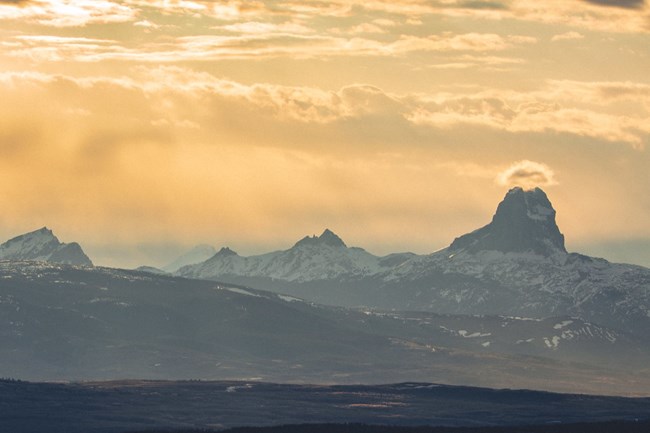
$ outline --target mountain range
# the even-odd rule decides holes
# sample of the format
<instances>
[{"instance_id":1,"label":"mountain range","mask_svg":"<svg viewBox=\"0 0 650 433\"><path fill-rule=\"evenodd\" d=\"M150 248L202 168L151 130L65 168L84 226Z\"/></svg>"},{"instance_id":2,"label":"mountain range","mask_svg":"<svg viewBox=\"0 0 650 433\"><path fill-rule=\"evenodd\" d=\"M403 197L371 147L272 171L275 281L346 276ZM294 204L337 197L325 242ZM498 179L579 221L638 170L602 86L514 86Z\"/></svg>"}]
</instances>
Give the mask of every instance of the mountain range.
<instances>
[{"instance_id":1,"label":"mountain range","mask_svg":"<svg viewBox=\"0 0 650 433\"><path fill-rule=\"evenodd\" d=\"M507 193L489 224L454 240L448 247L429 255L400 253L379 257L357 247L349 247L332 230L303 238L286 250L246 258L225 247L201 263L182 266L173 276L151 267L133 271L94 267L77 243L63 244L46 228L14 238L0 246L0 316L6 322L0 330L0 371L7 376L41 380L148 378L259 379L280 382L370 383L411 380L502 387L523 387L552 390L628 394L649 392L650 326L650 270L567 252L550 202L544 191L515 188ZM211 252L203 246L175 262L174 267Z\"/></svg>"},{"instance_id":2,"label":"mountain range","mask_svg":"<svg viewBox=\"0 0 650 433\"><path fill-rule=\"evenodd\" d=\"M180 268L176 274L185 277L216 280L286 293L320 303L349 307L368 307L391 310L429 311L438 313L479 315L498 314L538 318L567 315L573 316L641 335L650 332L650 269L639 266L611 263L603 259L567 252L563 236L555 221L555 210L545 193L539 188L528 191L514 187L506 195L489 224L454 240L450 246L432 254L422 256L406 253L377 257L360 248L350 248L330 230L325 230L321 236L303 238L290 249L251 257L241 257L226 247L205 262Z\"/></svg>"}]
</instances>

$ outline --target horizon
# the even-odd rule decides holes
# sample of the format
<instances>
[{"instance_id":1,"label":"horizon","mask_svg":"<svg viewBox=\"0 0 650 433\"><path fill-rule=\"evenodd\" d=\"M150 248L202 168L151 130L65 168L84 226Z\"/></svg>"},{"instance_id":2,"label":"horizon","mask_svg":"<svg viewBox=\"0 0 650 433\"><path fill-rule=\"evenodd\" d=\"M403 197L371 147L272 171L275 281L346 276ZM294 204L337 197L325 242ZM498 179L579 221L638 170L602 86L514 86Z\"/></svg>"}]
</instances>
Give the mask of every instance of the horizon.
<instances>
[{"instance_id":1,"label":"horizon","mask_svg":"<svg viewBox=\"0 0 650 433\"><path fill-rule=\"evenodd\" d=\"M185 245L155 244L151 246L145 246L144 253L138 257L152 257L151 249L157 249L161 252L160 246L164 245L164 258L155 263L132 262L124 266L125 261L116 263L105 263L99 262L84 248L84 244L78 240L70 240L66 241L59 238L62 243L78 242L88 255L95 265L129 269L144 266L153 266L157 268L162 268L181 256L196 248L203 247L212 247L216 253L223 249L227 249L245 257L259 255L277 251L283 251L291 248L301 241L307 238L317 238L328 233L340 238L348 248L354 247L361 248L377 256L383 256L394 253L414 253L420 255L427 255L447 248L453 240L465 234L461 233L454 237L447 245L428 251L417 252L410 250L390 250L387 246L379 253L367 249L362 246L346 242L345 237L328 227L324 227L321 231L303 235L293 241L285 239L284 243L272 249L265 250L254 246L245 251L231 245L215 245L205 242L187 246ZM650 268L650 254L632 257L628 252L613 249L601 250L608 254L602 255L594 254L587 251L574 250L570 247L566 249L570 253L580 253L602 258L614 263L623 263L634 264ZM56 231L46 225L40 228L16 235L11 238L28 233L39 232L45 230L58 238ZM517 186L509 189L505 195L504 200L513 189L520 188L527 192L537 188L546 194L542 188L536 187L527 189ZM488 222L467 232L467 234L484 226ZM123 253L130 253L123 246ZM8 240L0 240L0 244ZM566 233L562 233L565 238L566 244ZM639 247L643 250L643 244Z\"/></svg>"},{"instance_id":2,"label":"horizon","mask_svg":"<svg viewBox=\"0 0 650 433\"><path fill-rule=\"evenodd\" d=\"M96 264L129 268L144 265L162 266L198 243L229 247L245 256L286 248L301 238L329 227L347 243L380 255L403 250L426 254L448 246L454 238L487 224L507 189L515 185L544 188L558 213L557 220L569 250L650 268L650 152L650 55L650 5L647 1L549 0L542 9L532 0L463 1L385 0L366 2L159 0L105 0L98 2L59 0L0 0L0 239L6 240L45 225L52 228L62 242L78 242Z\"/></svg>"}]
</instances>

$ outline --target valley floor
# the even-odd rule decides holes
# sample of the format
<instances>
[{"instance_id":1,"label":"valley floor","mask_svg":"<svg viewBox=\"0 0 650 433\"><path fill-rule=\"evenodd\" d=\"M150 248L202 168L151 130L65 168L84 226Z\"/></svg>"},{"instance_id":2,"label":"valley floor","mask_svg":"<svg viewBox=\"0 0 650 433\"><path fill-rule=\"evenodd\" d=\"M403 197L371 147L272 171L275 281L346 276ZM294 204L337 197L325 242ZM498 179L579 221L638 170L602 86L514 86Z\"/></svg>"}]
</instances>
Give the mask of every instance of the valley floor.
<instances>
[{"instance_id":1,"label":"valley floor","mask_svg":"<svg viewBox=\"0 0 650 433\"><path fill-rule=\"evenodd\" d=\"M0 431L18 433L119 433L139 431L172 431L221 430L242 426L295 426L270 429L237 430L236 433L294 433L311 432L345 433L360 432L395 433L530 432L575 433L583 431L596 432L637 432L640 421L650 420L650 399L560 394L522 390L501 390L416 383L371 386L367 385L291 385L253 382L155 381L129 381L66 383L34 383L10 380L0 381ZM562 425L580 423L604 423L615 420L632 422L628 424L601 424L590 430L562 430ZM349 423L401 427L411 426L464 427L460 430L422 429L406 429L341 425ZM542 425L537 429L505 428L519 425ZM305 424L339 424L330 427L298 426ZM490 426L500 427L492 430L484 428ZM477 430L468 430L469 427L482 427Z\"/></svg>"},{"instance_id":2,"label":"valley floor","mask_svg":"<svg viewBox=\"0 0 650 433\"><path fill-rule=\"evenodd\" d=\"M611 422L593 423L559 424L529 426L499 427L431 427L423 426L417 427L385 426L358 424L312 424L266 427L248 427L229 429L220 433L647 433L650 429L650 421L613 421ZM193 431L172 432L166 431L164 433L205 433L207 432L204 430ZM163 433L150 431L145 433Z\"/></svg>"}]
</instances>

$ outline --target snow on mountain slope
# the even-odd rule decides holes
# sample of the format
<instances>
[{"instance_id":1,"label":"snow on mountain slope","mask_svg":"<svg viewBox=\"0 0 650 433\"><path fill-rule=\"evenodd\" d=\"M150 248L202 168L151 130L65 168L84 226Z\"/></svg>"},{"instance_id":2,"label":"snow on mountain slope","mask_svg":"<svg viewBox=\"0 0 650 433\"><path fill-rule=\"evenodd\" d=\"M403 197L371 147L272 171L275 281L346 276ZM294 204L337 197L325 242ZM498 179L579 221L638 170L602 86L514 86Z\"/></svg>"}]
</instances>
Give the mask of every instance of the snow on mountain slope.
<instances>
[{"instance_id":1,"label":"snow on mountain slope","mask_svg":"<svg viewBox=\"0 0 650 433\"><path fill-rule=\"evenodd\" d=\"M650 330L650 270L638 266L610 263L606 261L576 254L558 254L546 257L531 253L504 253L492 251L453 254L447 249L426 257L412 260L400 268L392 270L382 275L384 288L395 292L391 299L403 299L399 305L392 304L395 308L438 311L467 314L507 314L540 317L563 315L573 315L602 324L632 331ZM408 289L418 288L416 292Z\"/></svg>"},{"instance_id":2,"label":"snow on mountain slope","mask_svg":"<svg viewBox=\"0 0 650 433\"><path fill-rule=\"evenodd\" d=\"M539 188L529 191L525 191L520 188L513 188L506 195L504 199L499 205L491 223L480 229L455 239L449 248L452 252L459 251L475 252L482 251L520 252L530 251L540 255L546 256L557 253L566 253L564 238L555 222L555 211L545 193Z\"/></svg>"},{"instance_id":3,"label":"snow on mountain slope","mask_svg":"<svg viewBox=\"0 0 650 433\"><path fill-rule=\"evenodd\" d=\"M458 238L447 248L425 257L417 257L378 276L381 281L395 290L406 289L402 294L403 303L394 307L468 314L507 314L543 317L558 315L574 315L603 324L630 330L650 330L650 269L633 265L613 264L605 260L567 252L564 246L564 238L555 224L555 212L542 190L525 191L517 187L508 193L499 207L491 223L476 231ZM405 293L414 287L418 289L416 296L409 296Z\"/></svg>"},{"instance_id":4,"label":"snow on mountain slope","mask_svg":"<svg viewBox=\"0 0 650 433\"><path fill-rule=\"evenodd\" d=\"M202 264L181 269L179 273L184 276L232 282L286 293L320 303L352 307L362 306L386 309L424 311L455 314L502 314L543 318L558 315L579 316L586 320L640 334L650 331L650 269L634 265L618 264L565 251L564 238L555 221L556 212L545 193L539 188L528 191L515 187L505 195L490 223L479 229L455 239L449 247L427 256L400 254L379 258L361 249L348 247L335 235L327 230L319 237L307 237L288 250L247 258L225 249Z\"/></svg>"},{"instance_id":5,"label":"snow on mountain slope","mask_svg":"<svg viewBox=\"0 0 650 433\"><path fill-rule=\"evenodd\" d=\"M645 339L566 316L542 320L497 316L457 316L420 312L405 313L347 309L317 305L292 297L243 287L141 272L30 261L0 261L0 316L5 321L0 330L0 357L4 374L14 377L55 380L121 379L129 377L171 379L185 378L234 379L257 377L264 381L345 382L354 383L435 379L451 383L475 383L500 387L522 387L582 392L649 393L647 362L650 346Z\"/></svg>"},{"instance_id":6,"label":"snow on mountain slope","mask_svg":"<svg viewBox=\"0 0 650 433\"><path fill-rule=\"evenodd\" d=\"M15 237L0 245L0 260L29 260L92 266L92 263L83 251L78 243L61 243L57 237L46 226L41 229Z\"/></svg>"},{"instance_id":7,"label":"snow on mountain slope","mask_svg":"<svg viewBox=\"0 0 650 433\"><path fill-rule=\"evenodd\" d=\"M163 271L172 273L185 266L200 263L210 258L217 252L214 247L204 244L196 246L180 256L173 261L161 268Z\"/></svg>"},{"instance_id":8,"label":"snow on mountain slope","mask_svg":"<svg viewBox=\"0 0 650 433\"><path fill-rule=\"evenodd\" d=\"M182 276L205 279L216 279L228 275L252 277L260 277L298 283L315 281L357 278L374 274L403 262L412 257L411 253L397 254L384 258L375 256L360 248L349 247L334 233L327 229L319 236L304 237L290 249L251 257L243 257L228 248L223 248L216 254L205 262L192 266L183 267L177 273Z\"/></svg>"}]
</instances>

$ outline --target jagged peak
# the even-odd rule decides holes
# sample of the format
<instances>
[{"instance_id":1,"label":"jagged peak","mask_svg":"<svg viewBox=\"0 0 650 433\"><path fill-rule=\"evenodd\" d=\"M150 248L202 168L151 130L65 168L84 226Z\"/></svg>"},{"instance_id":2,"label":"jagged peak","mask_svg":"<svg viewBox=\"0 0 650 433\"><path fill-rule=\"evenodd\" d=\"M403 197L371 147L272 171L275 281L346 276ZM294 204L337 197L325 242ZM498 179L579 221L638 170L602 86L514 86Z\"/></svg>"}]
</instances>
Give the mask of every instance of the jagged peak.
<instances>
[{"instance_id":1,"label":"jagged peak","mask_svg":"<svg viewBox=\"0 0 650 433\"><path fill-rule=\"evenodd\" d=\"M217 256L221 257L232 256L238 256L238 253L226 246L224 247L223 247L214 255Z\"/></svg>"},{"instance_id":2,"label":"jagged peak","mask_svg":"<svg viewBox=\"0 0 650 433\"><path fill-rule=\"evenodd\" d=\"M491 223L480 229L455 239L449 250L456 251L462 250L473 252L484 250L492 250L506 252L519 252L530 251L544 255L550 255L556 253L566 253L564 242L564 237L560 232L555 220L556 212L544 191L539 188L525 190L519 186L509 190L498 206Z\"/></svg>"},{"instance_id":3,"label":"jagged peak","mask_svg":"<svg viewBox=\"0 0 650 433\"><path fill-rule=\"evenodd\" d=\"M0 258L12 260L22 259L81 265L92 266L92 262L84 252L79 244L75 242L69 243L62 243L53 233L50 229L45 226L41 228L18 236L11 239L0 245Z\"/></svg>"},{"instance_id":4,"label":"jagged peak","mask_svg":"<svg viewBox=\"0 0 650 433\"><path fill-rule=\"evenodd\" d=\"M312 245L316 246L321 245L327 245L333 247L341 247L345 248L347 247L341 238L329 229L326 228L320 236L312 235L314 236L307 236L302 239L295 244L294 247L298 247L306 245Z\"/></svg>"},{"instance_id":5,"label":"jagged peak","mask_svg":"<svg viewBox=\"0 0 650 433\"><path fill-rule=\"evenodd\" d=\"M37 243L48 243L54 241L58 244L60 244L60 242L50 229L44 226L45 227L29 232L20 235L15 237L8 240L5 244L10 244L18 242L23 242L28 240L33 242L37 241Z\"/></svg>"}]
</instances>

